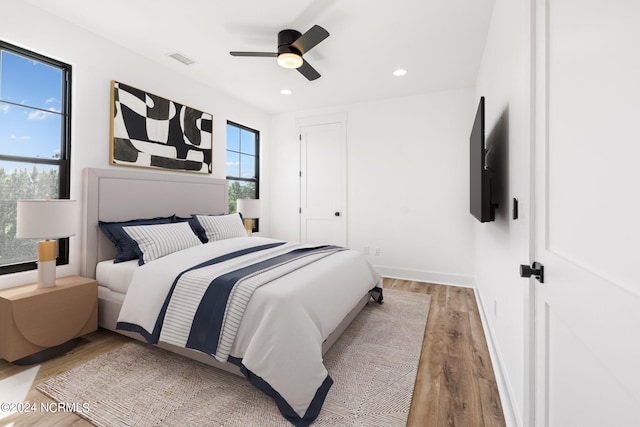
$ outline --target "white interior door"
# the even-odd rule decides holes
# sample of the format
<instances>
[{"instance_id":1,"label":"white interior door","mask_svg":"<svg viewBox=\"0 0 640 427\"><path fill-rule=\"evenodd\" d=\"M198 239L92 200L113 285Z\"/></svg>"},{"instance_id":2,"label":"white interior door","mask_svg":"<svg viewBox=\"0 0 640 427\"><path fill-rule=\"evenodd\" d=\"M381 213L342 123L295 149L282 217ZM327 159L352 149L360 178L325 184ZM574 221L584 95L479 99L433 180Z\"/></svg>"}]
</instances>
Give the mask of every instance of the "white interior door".
<instances>
[{"instance_id":1,"label":"white interior door","mask_svg":"<svg viewBox=\"0 0 640 427\"><path fill-rule=\"evenodd\" d=\"M638 274L640 230L640 81L640 3L636 0L536 0L536 208L536 260L544 265L544 282L536 285L536 426L621 426L640 425L640 280Z\"/></svg>"},{"instance_id":2,"label":"white interior door","mask_svg":"<svg viewBox=\"0 0 640 427\"><path fill-rule=\"evenodd\" d=\"M341 246L347 246L346 225L346 143L343 121L329 123L309 124L300 127L300 152L301 156L300 177L300 240L305 243L322 244L333 244Z\"/></svg>"}]
</instances>

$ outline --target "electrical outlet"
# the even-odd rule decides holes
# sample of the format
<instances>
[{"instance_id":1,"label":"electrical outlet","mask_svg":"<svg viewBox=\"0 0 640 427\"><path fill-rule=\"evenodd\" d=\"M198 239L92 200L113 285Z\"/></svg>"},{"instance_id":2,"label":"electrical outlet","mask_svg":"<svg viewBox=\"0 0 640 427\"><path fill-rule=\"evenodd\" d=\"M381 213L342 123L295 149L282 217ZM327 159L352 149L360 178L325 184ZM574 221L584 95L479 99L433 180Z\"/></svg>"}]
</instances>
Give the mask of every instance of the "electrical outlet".
<instances>
[{"instance_id":1,"label":"electrical outlet","mask_svg":"<svg viewBox=\"0 0 640 427\"><path fill-rule=\"evenodd\" d=\"M370 248L367 246L365 246L363 250L364 255L369 255L370 251Z\"/></svg>"},{"instance_id":2,"label":"electrical outlet","mask_svg":"<svg viewBox=\"0 0 640 427\"><path fill-rule=\"evenodd\" d=\"M380 256L381 254L381 249L379 248L375 248L374 251L374 255L376 256Z\"/></svg>"}]
</instances>

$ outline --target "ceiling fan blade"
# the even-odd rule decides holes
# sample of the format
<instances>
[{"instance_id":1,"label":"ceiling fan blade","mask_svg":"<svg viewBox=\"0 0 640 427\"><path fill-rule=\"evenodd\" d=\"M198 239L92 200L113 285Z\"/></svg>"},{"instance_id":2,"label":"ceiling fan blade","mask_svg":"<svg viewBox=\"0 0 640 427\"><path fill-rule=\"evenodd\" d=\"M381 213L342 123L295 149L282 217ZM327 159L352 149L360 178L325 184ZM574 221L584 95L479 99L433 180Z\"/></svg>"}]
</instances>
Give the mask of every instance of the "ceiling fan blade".
<instances>
[{"instance_id":1,"label":"ceiling fan blade","mask_svg":"<svg viewBox=\"0 0 640 427\"><path fill-rule=\"evenodd\" d=\"M318 25L314 25L314 26L292 43L291 45L296 49L302 54L306 53L329 36L329 32L322 27Z\"/></svg>"},{"instance_id":2,"label":"ceiling fan blade","mask_svg":"<svg viewBox=\"0 0 640 427\"><path fill-rule=\"evenodd\" d=\"M277 53L265 52L245 52L231 51L230 54L232 56L254 57L277 57L278 55Z\"/></svg>"},{"instance_id":3,"label":"ceiling fan blade","mask_svg":"<svg viewBox=\"0 0 640 427\"><path fill-rule=\"evenodd\" d=\"M303 65L296 69L300 72L300 73L310 81L312 81L320 77L321 76L308 62L303 59Z\"/></svg>"}]
</instances>

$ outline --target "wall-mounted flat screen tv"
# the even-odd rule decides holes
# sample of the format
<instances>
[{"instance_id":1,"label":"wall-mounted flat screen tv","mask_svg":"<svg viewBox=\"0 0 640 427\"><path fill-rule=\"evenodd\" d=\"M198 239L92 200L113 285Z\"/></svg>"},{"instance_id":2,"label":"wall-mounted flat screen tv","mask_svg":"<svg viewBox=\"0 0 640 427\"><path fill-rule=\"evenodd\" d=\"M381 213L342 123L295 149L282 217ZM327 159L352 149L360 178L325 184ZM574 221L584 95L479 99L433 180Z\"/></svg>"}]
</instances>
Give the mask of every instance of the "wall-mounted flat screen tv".
<instances>
[{"instance_id":1,"label":"wall-mounted flat screen tv","mask_svg":"<svg viewBox=\"0 0 640 427\"><path fill-rule=\"evenodd\" d=\"M485 98L481 96L470 136L470 213L481 222L489 222L495 220L495 209L496 205L492 202L493 174L491 170L487 167L487 150L485 146Z\"/></svg>"}]
</instances>

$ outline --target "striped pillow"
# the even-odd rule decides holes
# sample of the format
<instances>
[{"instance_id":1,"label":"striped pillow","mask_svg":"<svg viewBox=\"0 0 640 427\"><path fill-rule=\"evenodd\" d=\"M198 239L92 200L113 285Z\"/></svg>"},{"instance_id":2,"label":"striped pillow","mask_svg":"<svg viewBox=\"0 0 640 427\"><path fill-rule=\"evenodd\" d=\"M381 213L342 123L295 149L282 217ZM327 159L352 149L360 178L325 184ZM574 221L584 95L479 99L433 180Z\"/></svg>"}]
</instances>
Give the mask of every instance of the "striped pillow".
<instances>
[{"instance_id":1,"label":"striped pillow","mask_svg":"<svg viewBox=\"0 0 640 427\"><path fill-rule=\"evenodd\" d=\"M196 218L205 231L208 242L238 237L247 237L247 233L244 227L242 219L238 213L223 215L195 215Z\"/></svg>"},{"instance_id":2,"label":"striped pillow","mask_svg":"<svg viewBox=\"0 0 640 427\"><path fill-rule=\"evenodd\" d=\"M187 222L178 223L151 225L147 225L123 227L123 229L137 244L135 250L139 258L138 264L142 265L146 263L178 251L203 244L196 236Z\"/></svg>"}]
</instances>

